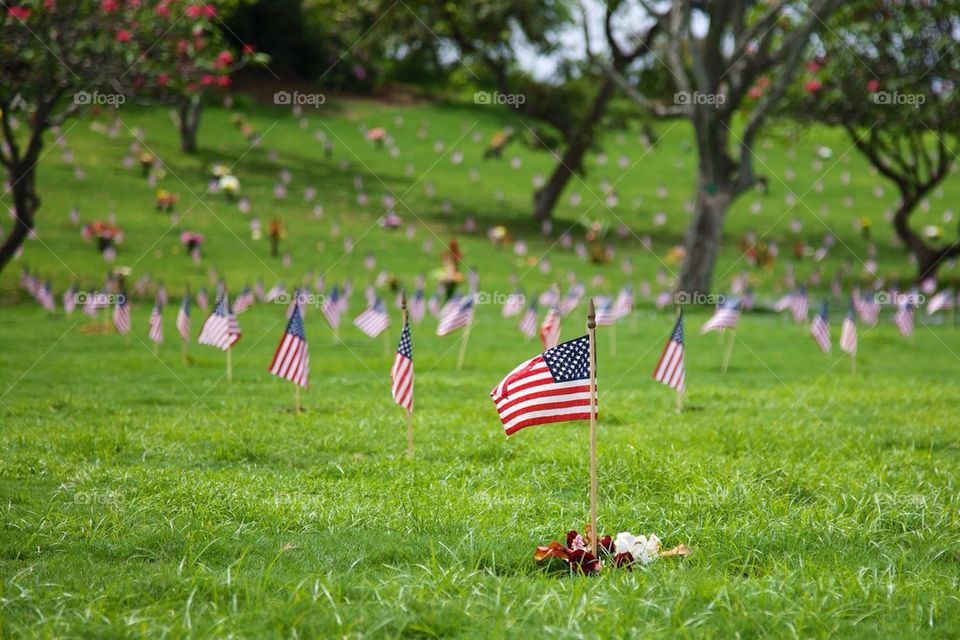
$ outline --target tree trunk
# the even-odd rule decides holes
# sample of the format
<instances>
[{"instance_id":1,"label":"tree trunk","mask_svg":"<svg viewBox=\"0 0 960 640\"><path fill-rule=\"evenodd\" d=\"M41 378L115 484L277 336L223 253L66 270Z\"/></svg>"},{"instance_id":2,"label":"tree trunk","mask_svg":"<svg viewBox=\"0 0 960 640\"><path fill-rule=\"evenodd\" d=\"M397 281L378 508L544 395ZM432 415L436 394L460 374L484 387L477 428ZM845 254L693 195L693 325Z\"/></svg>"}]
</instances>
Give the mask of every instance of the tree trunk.
<instances>
[{"instance_id":1,"label":"tree trunk","mask_svg":"<svg viewBox=\"0 0 960 640\"><path fill-rule=\"evenodd\" d=\"M533 217L537 220L550 220L556 205L571 177L582 168L583 159L593 143L596 126L603 116L607 105L614 92L615 81L607 75L600 87L586 116L565 140L566 147L562 156L546 184L534 192L534 204Z\"/></svg>"},{"instance_id":2,"label":"tree trunk","mask_svg":"<svg viewBox=\"0 0 960 640\"><path fill-rule=\"evenodd\" d=\"M922 194L905 193L901 190L901 200L894 218L894 228L899 238L910 251L916 256L918 269L917 282L921 282L929 278L935 278L939 267L949 258L960 255L960 242L954 243L943 248L930 247L922 238L909 227L909 218L916 206L922 198Z\"/></svg>"},{"instance_id":3,"label":"tree trunk","mask_svg":"<svg viewBox=\"0 0 960 640\"><path fill-rule=\"evenodd\" d=\"M735 196L732 189L727 186L717 186L712 182L701 176L699 183L696 205L693 219L687 232L685 247L685 257L677 285L677 291L685 292L692 296L710 293L713 275L721 244L723 225L729 208Z\"/></svg>"},{"instance_id":4,"label":"tree trunk","mask_svg":"<svg viewBox=\"0 0 960 640\"><path fill-rule=\"evenodd\" d=\"M181 148L184 153L193 154L197 153L198 149L197 142L197 134L200 122L202 111L202 102L199 95L193 95L181 103L179 111L179 130L181 142Z\"/></svg>"},{"instance_id":5,"label":"tree trunk","mask_svg":"<svg viewBox=\"0 0 960 640\"><path fill-rule=\"evenodd\" d=\"M17 163L9 173L9 178L12 185L13 199L16 215L14 226L11 232L5 239L0 249L0 273L8 265L33 228L35 211L39 207L40 201L36 194L35 175L36 160L30 156Z\"/></svg>"}]
</instances>

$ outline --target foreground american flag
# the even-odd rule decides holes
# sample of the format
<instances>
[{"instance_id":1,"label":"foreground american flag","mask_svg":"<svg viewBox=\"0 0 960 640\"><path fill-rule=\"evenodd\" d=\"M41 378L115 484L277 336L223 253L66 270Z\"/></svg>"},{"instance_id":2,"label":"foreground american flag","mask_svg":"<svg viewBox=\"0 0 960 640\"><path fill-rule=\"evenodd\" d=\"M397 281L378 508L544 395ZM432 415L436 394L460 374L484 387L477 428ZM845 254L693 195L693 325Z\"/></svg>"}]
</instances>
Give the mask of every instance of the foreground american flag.
<instances>
[{"instance_id":1,"label":"foreground american flag","mask_svg":"<svg viewBox=\"0 0 960 640\"><path fill-rule=\"evenodd\" d=\"M230 308L227 295L225 293L217 302L212 313L205 321L197 343L216 347L225 351L231 348L241 337L241 330L235 315Z\"/></svg>"},{"instance_id":2,"label":"foreground american flag","mask_svg":"<svg viewBox=\"0 0 960 640\"><path fill-rule=\"evenodd\" d=\"M590 385L589 336L585 336L560 344L522 363L509 373L490 393L506 433L510 435L525 427L550 423L590 419L591 396Z\"/></svg>"},{"instance_id":3,"label":"foreground american flag","mask_svg":"<svg viewBox=\"0 0 960 640\"><path fill-rule=\"evenodd\" d=\"M404 326L396 352L394 362L390 372L392 397L396 403L408 411L412 411L413 405L413 392L414 370L411 335L409 321Z\"/></svg>"},{"instance_id":4,"label":"foreground american flag","mask_svg":"<svg viewBox=\"0 0 960 640\"><path fill-rule=\"evenodd\" d=\"M309 371L309 352L299 303L294 308L283 337L279 344L268 369L272 374L292 382L306 389L308 385Z\"/></svg>"},{"instance_id":5,"label":"foreground american flag","mask_svg":"<svg viewBox=\"0 0 960 640\"><path fill-rule=\"evenodd\" d=\"M682 393L685 389L684 333L683 328L683 318L682 311L676 322L671 336L666 345L654 370L653 375L654 380L664 383L669 387L677 390Z\"/></svg>"},{"instance_id":6,"label":"foreground american flag","mask_svg":"<svg viewBox=\"0 0 960 640\"><path fill-rule=\"evenodd\" d=\"M176 327L184 342L189 342L190 338L190 295L188 290L178 310L177 316L175 321Z\"/></svg>"},{"instance_id":7,"label":"foreground american flag","mask_svg":"<svg viewBox=\"0 0 960 640\"><path fill-rule=\"evenodd\" d=\"M914 326L914 308L912 304L908 302L899 306L894 318L895 323L900 333L904 337L909 337L912 335Z\"/></svg>"},{"instance_id":8,"label":"foreground american flag","mask_svg":"<svg viewBox=\"0 0 960 640\"><path fill-rule=\"evenodd\" d=\"M377 298L372 305L359 314L354 320L353 324L365 334L373 339L378 336L389 327L389 318L383 301Z\"/></svg>"},{"instance_id":9,"label":"foreground american flag","mask_svg":"<svg viewBox=\"0 0 960 640\"><path fill-rule=\"evenodd\" d=\"M162 308L158 295L158 299L151 312L149 319L149 339L154 342L161 343L163 339Z\"/></svg>"},{"instance_id":10,"label":"foreground american flag","mask_svg":"<svg viewBox=\"0 0 960 640\"><path fill-rule=\"evenodd\" d=\"M561 314L557 307L553 306L549 310L539 328L539 336L545 349L549 349L558 346L561 329Z\"/></svg>"},{"instance_id":11,"label":"foreground american flag","mask_svg":"<svg viewBox=\"0 0 960 640\"><path fill-rule=\"evenodd\" d=\"M473 294L467 294L456 300L455 304L448 304L447 312L442 312L436 332L436 336L445 336L472 323L474 311L474 298Z\"/></svg>"},{"instance_id":12,"label":"foreground american flag","mask_svg":"<svg viewBox=\"0 0 960 640\"><path fill-rule=\"evenodd\" d=\"M811 334L817 343L822 352L827 353L831 350L831 346L828 319L828 303L824 302L819 313L814 317L810 328Z\"/></svg>"},{"instance_id":13,"label":"foreground american flag","mask_svg":"<svg viewBox=\"0 0 960 640\"><path fill-rule=\"evenodd\" d=\"M124 335L128 333L131 329L132 325L130 309L125 293L119 293L117 297L113 313L113 322L116 329L119 334Z\"/></svg>"},{"instance_id":14,"label":"foreground american flag","mask_svg":"<svg viewBox=\"0 0 960 640\"><path fill-rule=\"evenodd\" d=\"M856 355L858 342L854 307L852 301L847 315L842 324L839 345L840 349L852 356Z\"/></svg>"},{"instance_id":15,"label":"foreground american flag","mask_svg":"<svg viewBox=\"0 0 960 640\"><path fill-rule=\"evenodd\" d=\"M710 331L719 330L735 329L739 321L740 317L739 305L740 299L734 298L727 300L722 304L717 307L712 317L705 323L701 329L701 335Z\"/></svg>"}]
</instances>

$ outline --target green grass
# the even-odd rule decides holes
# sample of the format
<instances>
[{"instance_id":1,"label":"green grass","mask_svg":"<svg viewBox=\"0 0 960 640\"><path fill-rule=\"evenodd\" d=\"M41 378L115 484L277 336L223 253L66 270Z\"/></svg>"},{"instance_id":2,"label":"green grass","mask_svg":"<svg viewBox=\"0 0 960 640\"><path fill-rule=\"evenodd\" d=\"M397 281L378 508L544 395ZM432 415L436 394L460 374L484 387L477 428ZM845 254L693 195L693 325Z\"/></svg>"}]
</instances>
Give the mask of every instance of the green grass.
<instances>
[{"instance_id":1,"label":"green grass","mask_svg":"<svg viewBox=\"0 0 960 640\"><path fill-rule=\"evenodd\" d=\"M804 328L765 313L744 317L728 374L718 371L723 349L715 335L698 336L705 312L688 317L688 409L677 416L670 391L648 379L672 321L646 303L617 329L617 355L611 355L609 329L600 329L599 527L605 532L657 533L668 546L686 542L693 555L587 579L547 571L533 562L532 549L585 524L588 510L587 430L579 424L536 427L505 439L487 394L505 372L536 351L493 306L480 306L464 371L454 371L458 337L436 338L432 319L413 329L417 368L416 461L406 460L402 413L389 399L385 346L347 327L337 345L315 308L306 316L313 373L303 415L292 414L292 387L265 372L283 325L283 306L262 304L239 317L245 333L234 354L235 380L227 385L221 352L192 345L193 365L183 365L168 312L168 340L156 359L146 338L147 301L137 301L131 337L84 333L87 317L51 318L16 290L16 268L0 274L0 510L0 628L4 636L69 637L165 636L238 637L637 637L641 636L954 637L959 633L960 443L956 413L958 333L947 324L919 324L913 343L902 340L888 320L862 332L857 375L842 354L821 355ZM459 220L471 212L481 224L504 220L540 254L553 244L524 221L532 174L549 169L547 158L513 146L524 159L522 170L480 161L482 146L465 137L462 167L443 157L420 184L403 174L406 161L425 172L440 156L429 147L438 136L450 145L475 122L485 139L503 122L497 112L438 106L395 107L351 102L335 113L311 117L306 133L279 110L245 109L266 139L239 162L238 173L262 220L281 214L289 228L290 270L249 237L248 219L217 195L208 196L178 227L153 210L152 190L120 163L130 137L107 140L83 121L67 136L88 177L79 183L54 149L41 166L43 205L38 232L20 261L52 277L59 291L76 275L87 287L97 285L107 267L66 218L75 202L87 221L113 207L128 236L116 262L165 280L176 301L185 284L206 284L208 266L216 266L235 288L259 276L293 285L308 271L328 271L328 282L353 272L358 290L365 286L364 252L404 279L436 267L440 242L456 232L488 291L508 291L507 274L526 270L523 260L490 247L481 232L464 240ZM654 278L668 249L681 239L694 158L679 149L685 133L680 125L620 183L620 206L594 209L599 219L627 221L641 237L656 210L669 212L669 224L653 234L654 257L634 239L616 245L636 266L634 281ZM217 160L231 162L247 150L225 111L211 109L201 131L202 161L177 155L165 113L147 111L124 113L173 168L162 186L182 192L184 212L205 189L202 168ZM884 272L910 273L908 263L890 241L870 175L851 155L851 186L840 188L836 167L823 194L808 194L810 208L831 207L828 222L842 241L824 264L826 281L843 259L859 267L866 250L841 199L855 192L857 214L872 215ZM748 211L752 196L738 203L719 270L721 290L738 270L736 239L751 228L788 243L794 214L812 243L826 230L803 206L786 211L781 184L758 217ZM355 204L354 174L360 174L374 203L385 191L376 174L411 206L397 213L417 225L415 238L370 228L381 207ZM591 267L559 247L551 250L552 275L533 269L523 278L529 291L575 270L581 279L605 274L609 291L624 281L617 264ZM361 140L359 123L394 128L403 154L397 162ZM172 254L180 228L200 229L208 238L203 265ZM607 168L592 167L587 182L619 178L617 133L611 133ZM797 146L796 194L813 178L807 142ZM771 273L752 274L763 297L777 293L786 259ZM311 131L330 130L339 138L333 161L324 161ZM286 202L275 204L270 191L282 166L295 176ZM326 216L315 221L300 195L307 184L317 186ZM951 179L926 216L937 220L959 186ZM336 222L359 243L348 256L328 232ZM764 153L778 171L792 163L777 145ZM560 210L568 225L592 204L583 185L584 205ZM581 309L564 324L564 338L579 335ZM635 133L626 133L622 151L638 158ZM428 145L417 144L419 121L429 122ZM654 193L661 180L671 192L662 205ZM836 159L847 146L827 131ZM427 179L438 187L435 201L423 194ZM452 198L454 216L439 210L443 197ZM492 203L497 187L506 193L503 208ZM482 173L476 184L466 174L472 164Z\"/></svg>"}]
</instances>

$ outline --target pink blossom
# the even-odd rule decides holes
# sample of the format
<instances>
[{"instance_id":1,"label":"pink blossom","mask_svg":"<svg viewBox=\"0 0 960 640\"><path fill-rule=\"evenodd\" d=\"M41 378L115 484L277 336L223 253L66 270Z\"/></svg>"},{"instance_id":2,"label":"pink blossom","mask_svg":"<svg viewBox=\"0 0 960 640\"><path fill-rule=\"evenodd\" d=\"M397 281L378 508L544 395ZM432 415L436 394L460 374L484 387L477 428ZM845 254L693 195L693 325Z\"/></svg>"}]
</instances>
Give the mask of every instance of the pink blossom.
<instances>
[{"instance_id":1,"label":"pink blossom","mask_svg":"<svg viewBox=\"0 0 960 640\"><path fill-rule=\"evenodd\" d=\"M21 20L25 20L29 18L30 14L30 9L26 7L10 7L7 11L7 15L14 18Z\"/></svg>"},{"instance_id":2,"label":"pink blossom","mask_svg":"<svg viewBox=\"0 0 960 640\"><path fill-rule=\"evenodd\" d=\"M867 82L867 87L868 91L872 93L878 91L880 87L880 81L876 79L872 79Z\"/></svg>"},{"instance_id":3,"label":"pink blossom","mask_svg":"<svg viewBox=\"0 0 960 640\"><path fill-rule=\"evenodd\" d=\"M129 42L132 38L132 34L127 29L122 29L117 32L116 39L118 42L122 42L124 43Z\"/></svg>"},{"instance_id":4,"label":"pink blossom","mask_svg":"<svg viewBox=\"0 0 960 640\"><path fill-rule=\"evenodd\" d=\"M822 88L822 84L819 80L813 79L806 82L804 86L807 92L812 93L816 93Z\"/></svg>"}]
</instances>

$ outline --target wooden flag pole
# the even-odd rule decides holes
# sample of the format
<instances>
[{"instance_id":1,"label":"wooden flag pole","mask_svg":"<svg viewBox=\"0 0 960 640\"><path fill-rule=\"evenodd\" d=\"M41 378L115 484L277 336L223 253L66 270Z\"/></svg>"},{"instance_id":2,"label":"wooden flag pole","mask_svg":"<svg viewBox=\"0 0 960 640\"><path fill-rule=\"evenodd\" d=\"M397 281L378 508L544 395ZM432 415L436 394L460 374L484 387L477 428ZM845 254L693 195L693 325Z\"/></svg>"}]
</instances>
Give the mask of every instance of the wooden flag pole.
<instances>
[{"instance_id":1,"label":"wooden flag pole","mask_svg":"<svg viewBox=\"0 0 960 640\"><path fill-rule=\"evenodd\" d=\"M412 412L407 408L406 413L407 455L411 460L414 456L413 421ZM408 320L408 316L407 301L405 292L401 293L401 331L406 327Z\"/></svg>"},{"instance_id":2,"label":"wooden flag pole","mask_svg":"<svg viewBox=\"0 0 960 640\"><path fill-rule=\"evenodd\" d=\"M678 387L676 391L676 409L678 414L682 413L683 407L683 391ZM682 315L682 308L680 304L675 304L675 316L677 321L679 321Z\"/></svg>"},{"instance_id":3,"label":"wooden flag pole","mask_svg":"<svg viewBox=\"0 0 960 640\"><path fill-rule=\"evenodd\" d=\"M228 348L226 352L226 374L228 383L232 383L232 360L231 356L232 352L232 348Z\"/></svg>"},{"instance_id":4,"label":"wooden flag pole","mask_svg":"<svg viewBox=\"0 0 960 640\"><path fill-rule=\"evenodd\" d=\"M732 353L733 346L735 341L735 330L731 329L730 334L728 341L727 346L722 365L722 372L725 373L727 372L729 363Z\"/></svg>"},{"instance_id":5,"label":"wooden flag pole","mask_svg":"<svg viewBox=\"0 0 960 640\"><path fill-rule=\"evenodd\" d=\"M462 369L465 357L467 347L473 322L473 316L471 312L471 317L469 322L464 329L464 335L461 343L461 347L458 356L456 367L458 371Z\"/></svg>"},{"instance_id":6,"label":"wooden flag pole","mask_svg":"<svg viewBox=\"0 0 960 640\"><path fill-rule=\"evenodd\" d=\"M596 336L595 332L596 326L595 309L592 297L588 304L587 324L589 344L590 406L590 495L591 551L596 557L597 553L597 541L599 535L597 525L597 472L596 449Z\"/></svg>"}]
</instances>

